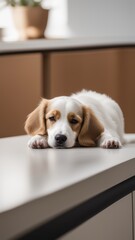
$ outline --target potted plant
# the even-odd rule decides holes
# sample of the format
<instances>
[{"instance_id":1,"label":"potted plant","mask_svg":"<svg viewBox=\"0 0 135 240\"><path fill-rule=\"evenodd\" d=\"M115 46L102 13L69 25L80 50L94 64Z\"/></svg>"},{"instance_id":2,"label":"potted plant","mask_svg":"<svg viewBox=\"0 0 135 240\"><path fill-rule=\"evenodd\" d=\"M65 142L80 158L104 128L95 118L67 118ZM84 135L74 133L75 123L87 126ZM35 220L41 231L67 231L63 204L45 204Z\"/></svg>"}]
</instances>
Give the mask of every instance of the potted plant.
<instances>
[{"instance_id":1,"label":"potted plant","mask_svg":"<svg viewBox=\"0 0 135 240\"><path fill-rule=\"evenodd\" d=\"M46 27L47 23L48 15L48 11L47 9L43 9L41 3L42 5L42 0L3 0L5 4L9 5L11 9L13 18L13 21L17 30L19 34L19 38L22 39L29 39L40 38L44 37L44 31Z\"/></svg>"}]
</instances>

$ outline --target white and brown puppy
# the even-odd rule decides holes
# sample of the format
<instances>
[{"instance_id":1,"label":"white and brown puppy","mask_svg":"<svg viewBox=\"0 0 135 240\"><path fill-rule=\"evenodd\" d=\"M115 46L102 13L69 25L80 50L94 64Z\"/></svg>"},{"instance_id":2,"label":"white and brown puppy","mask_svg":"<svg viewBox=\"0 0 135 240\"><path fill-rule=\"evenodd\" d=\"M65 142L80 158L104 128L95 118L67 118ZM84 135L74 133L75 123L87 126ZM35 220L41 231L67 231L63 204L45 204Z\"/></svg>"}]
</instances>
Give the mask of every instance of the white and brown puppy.
<instances>
[{"instance_id":1,"label":"white and brown puppy","mask_svg":"<svg viewBox=\"0 0 135 240\"><path fill-rule=\"evenodd\" d=\"M57 148L69 148L73 147L77 145L90 147L97 146L105 148L120 148L124 141L124 120L122 112L120 108L117 103L108 96L91 91L87 91L83 90L82 92L72 95L68 97L64 96L54 98L49 100L43 99L42 100L37 108L33 112L29 114L25 124L25 129L27 133L33 136L28 143L29 147L34 148L44 148L48 147Z\"/></svg>"}]
</instances>

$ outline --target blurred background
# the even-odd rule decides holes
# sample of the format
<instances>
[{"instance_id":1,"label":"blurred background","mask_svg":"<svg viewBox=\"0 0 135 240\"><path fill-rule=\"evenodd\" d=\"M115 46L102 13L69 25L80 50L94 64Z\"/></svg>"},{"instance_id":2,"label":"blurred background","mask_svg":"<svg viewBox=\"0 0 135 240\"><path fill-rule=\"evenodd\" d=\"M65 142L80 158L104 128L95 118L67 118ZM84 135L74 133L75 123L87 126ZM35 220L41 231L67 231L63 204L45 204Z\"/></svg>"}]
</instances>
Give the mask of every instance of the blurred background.
<instances>
[{"instance_id":1,"label":"blurred background","mask_svg":"<svg viewBox=\"0 0 135 240\"><path fill-rule=\"evenodd\" d=\"M61 95L69 95L74 92L84 89L89 89L109 95L119 103L123 111L125 118L126 132L135 132L135 112L134 108L135 100L135 47L117 48L76 51L71 50L67 51L58 51L46 53L43 52L0 55L0 137L5 137L25 134L23 129L26 116L36 107L40 100L40 97L50 98ZM68 41L69 38L75 38L77 42L81 38L93 40L99 39L111 41L119 39L127 39L135 40L135 0L82 0L46 0L42 1L24 0L18 1L12 0L8 1L0 0L0 48L2 48L1 43L9 44L9 42L14 41L19 42L24 41L28 42L30 38L40 44L39 38L51 40L52 39ZM38 25L36 22L33 27L29 27L29 20L24 20L24 16L28 11L31 19L35 16L38 20ZM42 20L40 20L36 12L32 12L36 7L44 9ZM20 11L16 13L18 7L22 7L25 14ZM39 29L39 24L43 19L44 25ZM27 6L31 10L25 10Z\"/></svg>"}]
</instances>

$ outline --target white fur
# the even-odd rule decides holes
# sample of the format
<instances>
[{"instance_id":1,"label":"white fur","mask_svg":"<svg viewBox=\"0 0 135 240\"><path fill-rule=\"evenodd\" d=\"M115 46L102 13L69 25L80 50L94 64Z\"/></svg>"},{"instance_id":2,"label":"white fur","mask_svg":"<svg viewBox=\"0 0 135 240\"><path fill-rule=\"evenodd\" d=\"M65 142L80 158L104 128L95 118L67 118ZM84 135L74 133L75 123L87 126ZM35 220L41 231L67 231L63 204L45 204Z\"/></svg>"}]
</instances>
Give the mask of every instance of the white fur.
<instances>
[{"instance_id":1,"label":"white fur","mask_svg":"<svg viewBox=\"0 0 135 240\"><path fill-rule=\"evenodd\" d=\"M86 106L92 109L94 113L97 118L102 124L104 128L104 131L98 141L98 146L105 148L117 148L121 147L124 142L124 120L122 112L120 108L116 102L106 95L97 93L92 91L87 91L83 90L81 92L74 94L69 97L58 97L50 100L49 108L51 109L53 108L59 110L61 114L61 118L54 124L54 126L47 130L48 136L48 140L46 137L37 135L31 138L28 144L30 147L35 148L36 145L38 149L39 148L45 148L49 146L51 147L55 147L55 136L58 134L62 134L66 135L67 139L65 146L67 148L75 146L76 137L76 133L72 131L67 119L67 113L72 112L76 113L82 111L82 106Z\"/></svg>"}]
</instances>

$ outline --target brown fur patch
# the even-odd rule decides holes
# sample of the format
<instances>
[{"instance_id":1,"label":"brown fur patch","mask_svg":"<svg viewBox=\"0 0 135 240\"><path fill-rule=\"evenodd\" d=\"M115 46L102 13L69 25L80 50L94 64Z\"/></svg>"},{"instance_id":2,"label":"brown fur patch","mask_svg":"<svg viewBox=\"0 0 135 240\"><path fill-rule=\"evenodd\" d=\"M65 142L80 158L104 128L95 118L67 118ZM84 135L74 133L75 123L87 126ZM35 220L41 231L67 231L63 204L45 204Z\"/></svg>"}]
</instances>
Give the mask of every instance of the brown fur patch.
<instances>
[{"instance_id":1,"label":"brown fur patch","mask_svg":"<svg viewBox=\"0 0 135 240\"><path fill-rule=\"evenodd\" d=\"M79 134L78 139L80 145L83 146L96 146L96 143L101 134L104 130L104 128L100 122L97 118L92 110L86 107L83 107L83 122L82 127Z\"/></svg>"},{"instance_id":2,"label":"brown fur patch","mask_svg":"<svg viewBox=\"0 0 135 240\"><path fill-rule=\"evenodd\" d=\"M75 131L77 134L78 136L81 127L82 119L80 115L79 117L79 115L72 112L70 112L67 117L68 119L68 121L73 131ZM72 122L70 122L74 119L78 121L78 123L74 124Z\"/></svg>"}]
</instances>

